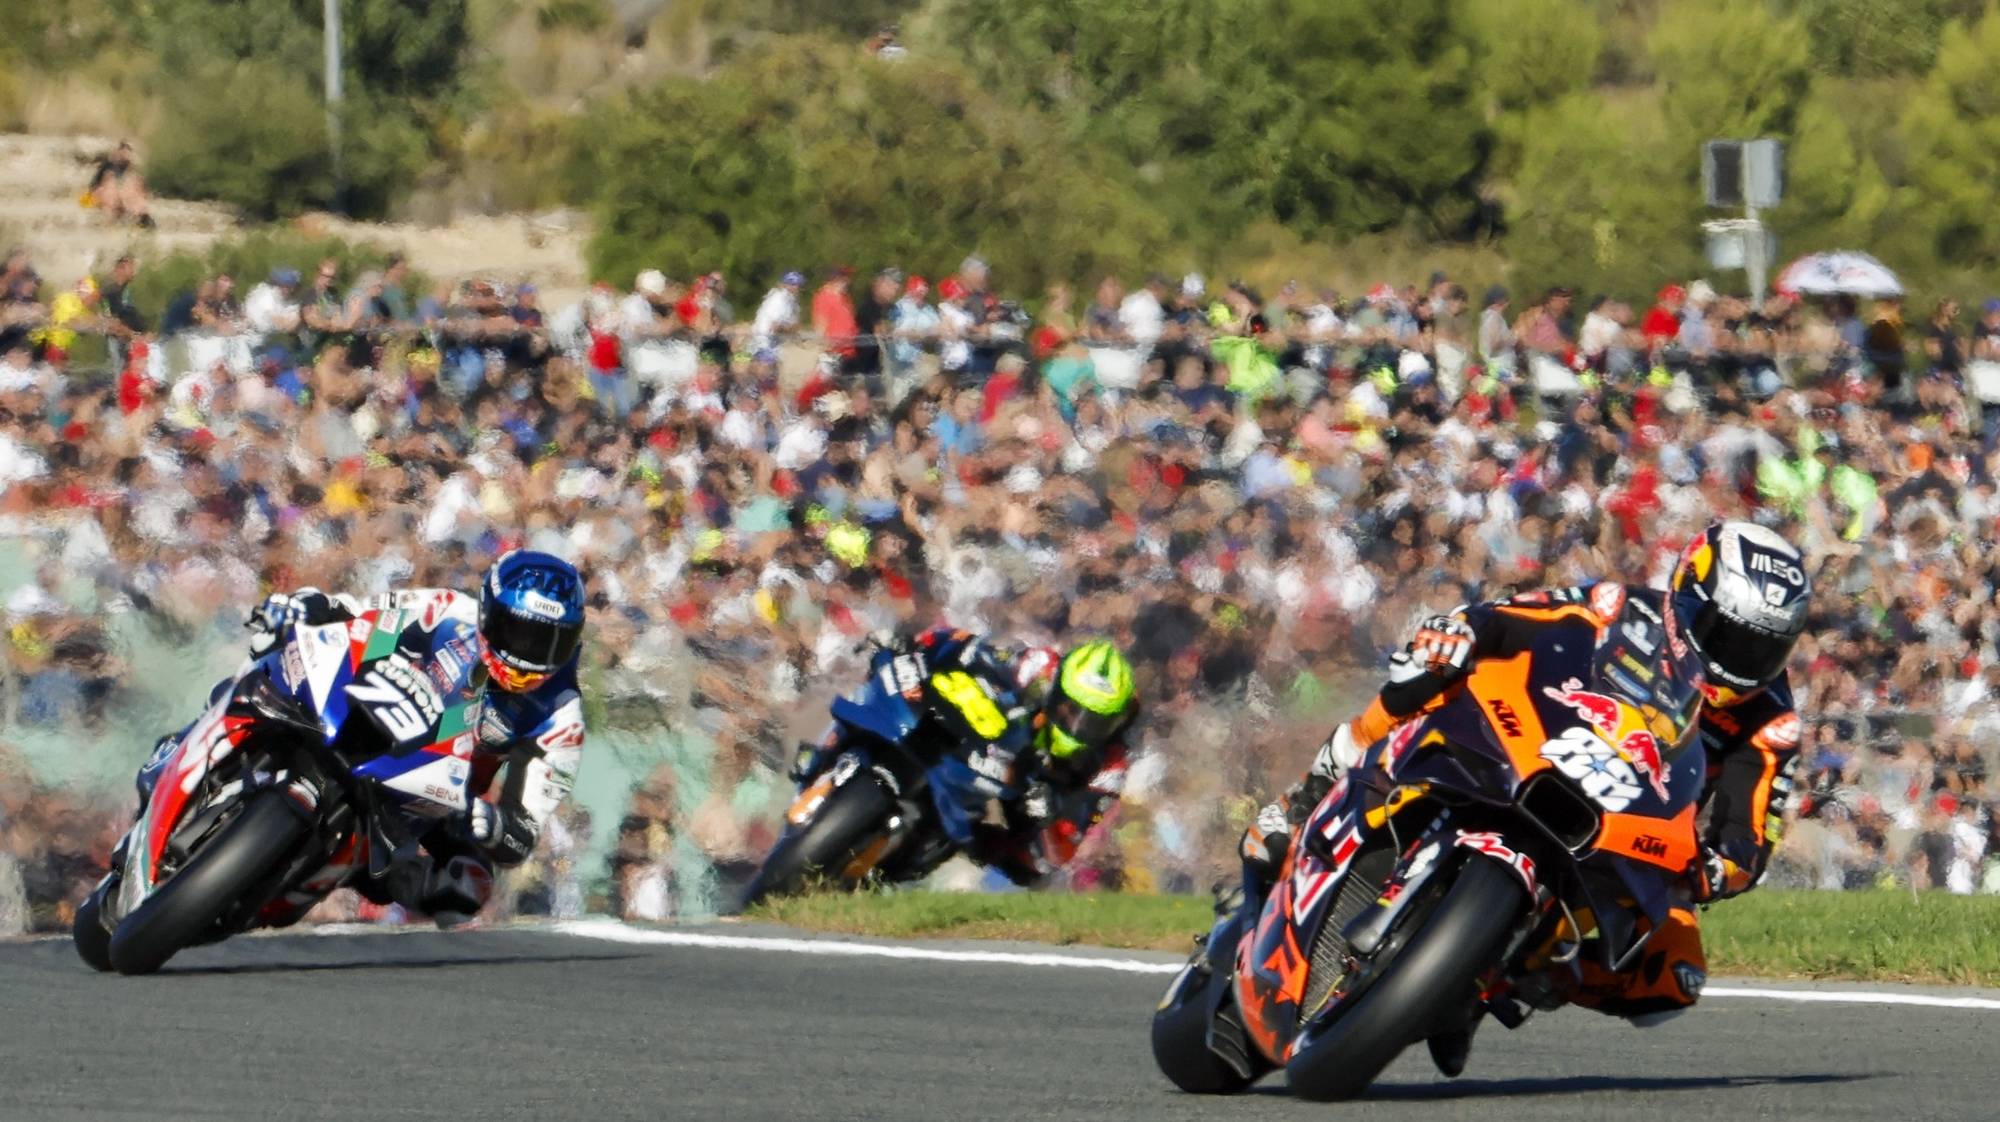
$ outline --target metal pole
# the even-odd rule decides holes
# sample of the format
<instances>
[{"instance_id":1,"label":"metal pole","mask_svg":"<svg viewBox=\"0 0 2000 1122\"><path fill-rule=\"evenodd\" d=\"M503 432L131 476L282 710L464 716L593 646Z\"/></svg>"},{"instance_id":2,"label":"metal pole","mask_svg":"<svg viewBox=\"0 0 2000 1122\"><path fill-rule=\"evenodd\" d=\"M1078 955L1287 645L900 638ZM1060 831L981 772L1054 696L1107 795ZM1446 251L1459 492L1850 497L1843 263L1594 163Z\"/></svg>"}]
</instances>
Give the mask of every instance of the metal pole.
<instances>
[{"instance_id":1,"label":"metal pole","mask_svg":"<svg viewBox=\"0 0 2000 1122\"><path fill-rule=\"evenodd\" d=\"M1766 244L1765 233L1755 205L1746 203L1746 217L1750 225L1746 233L1745 260L1753 303L1759 305L1763 302L1766 266Z\"/></svg>"},{"instance_id":2,"label":"metal pole","mask_svg":"<svg viewBox=\"0 0 2000 1122\"><path fill-rule=\"evenodd\" d=\"M341 59L342 51L339 0L323 0L324 79L328 137L330 145L333 176L333 202L336 213L344 212L344 181L341 156L341 135L340 104L343 98Z\"/></svg>"}]
</instances>

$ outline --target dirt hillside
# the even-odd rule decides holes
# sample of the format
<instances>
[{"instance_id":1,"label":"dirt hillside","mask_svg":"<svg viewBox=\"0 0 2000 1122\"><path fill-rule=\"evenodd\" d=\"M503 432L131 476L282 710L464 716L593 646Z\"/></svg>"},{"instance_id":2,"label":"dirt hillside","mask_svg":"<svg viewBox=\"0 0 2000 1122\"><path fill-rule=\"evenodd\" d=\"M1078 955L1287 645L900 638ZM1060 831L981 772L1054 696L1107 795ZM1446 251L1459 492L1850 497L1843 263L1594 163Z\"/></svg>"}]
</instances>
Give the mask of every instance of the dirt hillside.
<instances>
[{"instance_id":1,"label":"dirt hillside","mask_svg":"<svg viewBox=\"0 0 2000 1122\"><path fill-rule=\"evenodd\" d=\"M78 204L95 159L115 146L115 138L0 134L0 241L26 246L39 270L52 282L67 283L129 249L143 259L182 250L199 251L243 228L230 209L208 203L155 197L151 207L158 228L150 231L110 224L102 214ZM535 215L468 216L444 226L356 222L321 214L305 215L293 221L301 230L379 244L403 252L417 269L441 280L486 276L508 280L532 277L543 290L544 306L555 307L579 294L587 284L582 249L587 232L582 216L568 210Z\"/></svg>"}]
</instances>

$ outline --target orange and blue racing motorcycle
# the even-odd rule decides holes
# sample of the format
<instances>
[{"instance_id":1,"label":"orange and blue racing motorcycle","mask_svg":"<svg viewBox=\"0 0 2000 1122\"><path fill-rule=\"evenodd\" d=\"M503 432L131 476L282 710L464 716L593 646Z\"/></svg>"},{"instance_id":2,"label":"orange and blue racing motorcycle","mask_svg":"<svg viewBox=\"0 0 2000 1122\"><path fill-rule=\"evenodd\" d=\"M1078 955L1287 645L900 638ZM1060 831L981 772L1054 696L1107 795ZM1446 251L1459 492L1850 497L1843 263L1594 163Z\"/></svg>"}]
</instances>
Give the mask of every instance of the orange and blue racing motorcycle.
<instances>
[{"instance_id":1,"label":"orange and blue racing motorcycle","mask_svg":"<svg viewBox=\"0 0 2000 1122\"><path fill-rule=\"evenodd\" d=\"M1247 877L1242 902L1222 916L1169 987L1153 1018L1153 1051L1162 1073L1187 1092L1231 1093L1282 1067L1294 1094L1310 1100L1341 1100L1360 1094L1408 1045L1467 1026L1486 1011L1513 1028L1531 1009L1509 995L1557 992L1585 954L1614 972L1634 965L1673 905L1685 903L1686 875L1697 856L1696 815L1706 768L1694 727L1700 711L1699 672L1670 621L1638 598L1628 598L1609 627L1600 630L1584 615L1552 624L1517 656L1480 661L1460 684L1370 748L1295 828L1279 874L1267 889Z\"/></svg>"}]
</instances>

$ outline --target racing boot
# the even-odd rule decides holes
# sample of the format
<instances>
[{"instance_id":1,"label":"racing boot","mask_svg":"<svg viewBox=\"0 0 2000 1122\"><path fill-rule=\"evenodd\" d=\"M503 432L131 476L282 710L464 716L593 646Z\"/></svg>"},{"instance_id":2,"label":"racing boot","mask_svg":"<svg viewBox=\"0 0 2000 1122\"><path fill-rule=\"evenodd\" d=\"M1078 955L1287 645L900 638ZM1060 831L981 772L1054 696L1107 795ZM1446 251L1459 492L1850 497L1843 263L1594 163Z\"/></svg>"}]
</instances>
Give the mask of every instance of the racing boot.
<instances>
[{"instance_id":1,"label":"racing boot","mask_svg":"<svg viewBox=\"0 0 2000 1122\"><path fill-rule=\"evenodd\" d=\"M1358 761L1361 754L1349 723L1342 723L1318 750L1306 776L1275 801L1263 806L1242 839L1241 850L1245 872L1245 889L1257 899L1274 883L1287 855L1293 831L1304 824L1341 775Z\"/></svg>"},{"instance_id":2,"label":"racing boot","mask_svg":"<svg viewBox=\"0 0 2000 1122\"><path fill-rule=\"evenodd\" d=\"M1475 1003L1468 1010L1460 1026L1428 1037L1426 1042L1431 1057L1439 1072L1448 1078L1455 1078L1462 1074L1468 1060L1472 1037L1485 1012L1483 1007Z\"/></svg>"},{"instance_id":3,"label":"racing boot","mask_svg":"<svg viewBox=\"0 0 2000 1122\"><path fill-rule=\"evenodd\" d=\"M425 879L421 894L416 902L416 909L430 916L439 929L448 930L471 922L493 895L494 880L490 865L474 857L456 854L441 863L433 862Z\"/></svg>"}]
</instances>

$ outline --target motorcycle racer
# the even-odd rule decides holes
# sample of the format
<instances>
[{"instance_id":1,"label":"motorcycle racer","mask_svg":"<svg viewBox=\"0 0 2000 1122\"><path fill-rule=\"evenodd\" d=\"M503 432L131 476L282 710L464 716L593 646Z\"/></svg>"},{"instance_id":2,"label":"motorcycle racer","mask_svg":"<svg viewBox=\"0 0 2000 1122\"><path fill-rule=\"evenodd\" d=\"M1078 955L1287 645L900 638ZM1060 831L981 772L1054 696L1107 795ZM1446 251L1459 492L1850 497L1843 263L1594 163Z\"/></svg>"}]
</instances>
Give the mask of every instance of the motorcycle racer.
<instances>
[{"instance_id":1,"label":"motorcycle racer","mask_svg":"<svg viewBox=\"0 0 2000 1122\"><path fill-rule=\"evenodd\" d=\"M1753 888L1781 835L1801 733L1784 664L1805 624L1811 589L1803 556L1777 533L1752 523L1733 521L1712 525L1683 551L1665 592L1606 582L1535 591L1425 619L1405 649L1393 657L1389 679L1363 713L1337 727L1318 752L1307 776L1281 799L1263 808L1242 841L1246 882L1268 884L1284 860L1291 831L1370 746L1441 698L1481 660L1508 657L1531 648L1542 626L1582 616L1598 627L1600 646L1623 641L1611 628L1629 600L1663 624L1678 667L1700 680L1699 734L1708 762L1703 804L1708 814L1685 905L1674 908L1634 969L1615 975L1579 955L1580 977L1548 996L1647 1023L1694 1005L1707 976L1694 908ZM1447 1076L1462 1071L1475 1018L1461 1031L1431 1037L1432 1057ZM1640 771L1660 772L1657 757L1632 761ZM1589 704L1586 694L1567 704Z\"/></svg>"},{"instance_id":2,"label":"motorcycle racer","mask_svg":"<svg viewBox=\"0 0 2000 1122\"><path fill-rule=\"evenodd\" d=\"M1131 662L1109 640L1091 639L1063 652L1047 647L1014 647L965 631L938 627L911 637L882 636L877 644L910 657L947 702L984 707L987 701L1006 721L985 739L979 767L1014 776L1026 791L1019 800L1005 805L1005 824L978 823L969 857L1024 886L1036 885L1072 860L1086 833L1104 816L1121 795L1131 754L1126 735L1139 710ZM802 748L792 776L803 790L840 754L832 739ZM960 703L953 695L969 687L979 694Z\"/></svg>"},{"instance_id":3,"label":"motorcycle racer","mask_svg":"<svg viewBox=\"0 0 2000 1122\"><path fill-rule=\"evenodd\" d=\"M370 611L400 609L415 614L427 629L448 618L476 629L479 640L476 656L488 688L481 691L466 812L443 821L422 838L427 861L418 868L399 870L389 885L350 873L347 883L376 903L400 903L448 928L470 920L492 896L494 868L518 866L533 852L543 825L570 794L586 730L577 673L585 609L582 575L572 565L550 554L516 550L503 555L489 569L476 596L449 589L404 589L360 598L308 588L269 596L250 619L252 660L277 647L295 626L317 626L350 620ZM138 780L142 810L158 777L158 765L181 734L168 737ZM485 798L504 768L507 774L492 802ZM300 917L313 901L304 898L289 923ZM234 684L233 677L217 684L217 695Z\"/></svg>"}]
</instances>

